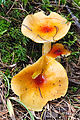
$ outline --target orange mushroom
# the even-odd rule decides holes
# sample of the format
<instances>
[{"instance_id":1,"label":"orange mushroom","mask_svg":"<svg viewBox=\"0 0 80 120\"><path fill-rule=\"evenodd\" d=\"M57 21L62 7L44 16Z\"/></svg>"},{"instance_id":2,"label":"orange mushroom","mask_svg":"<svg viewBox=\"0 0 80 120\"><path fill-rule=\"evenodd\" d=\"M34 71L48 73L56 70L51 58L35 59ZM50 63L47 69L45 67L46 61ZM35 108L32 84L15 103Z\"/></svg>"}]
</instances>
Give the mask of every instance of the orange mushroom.
<instances>
[{"instance_id":1,"label":"orange mushroom","mask_svg":"<svg viewBox=\"0 0 80 120\"><path fill-rule=\"evenodd\" d=\"M66 55L66 56L70 55L71 52L68 50L64 48L63 44L57 43L52 45L54 46L52 48L47 55L52 57L55 58L58 56L61 56Z\"/></svg>"},{"instance_id":2,"label":"orange mushroom","mask_svg":"<svg viewBox=\"0 0 80 120\"><path fill-rule=\"evenodd\" d=\"M44 43L42 50L42 53L43 55L38 61L31 65L29 65L12 78L11 83L11 87L14 92L19 96L21 101L31 110L36 111L41 111L44 106L45 106L47 102L58 98L65 95L67 91L68 85L68 79L67 74L63 66L53 58L52 54L52 50L53 52L55 48L50 51L51 47L51 42L54 42L60 39L65 36L68 31L70 27L71 23L66 21L66 19L62 17L58 14L54 12L51 12L50 15L46 16L42 11L31 15L27 15L25 19L23 21L21 28L22 33L26 36L30 38L34 41L38 43ZM59 53L59 48L58 51L54 52L53 53L60 55L65 53L63 52ZM60 46L60 50L62 50L65 48L58 44L56 44Z\"/></svg>"},{"instance_id":3,"label":"orange mushroom","mask_svg":"<svg viewBox=\"0 0 80 120\"><path fill-rule=\"evenodd\" d=\"M34 14L28 15L27 15L23 21L22 25L21 30L23 34L24 35L30 38L35 42L39 43L50 42L54 42L60 39L65 36L69 29L71 24L71 22L66 22L68 21L57 13L55 12L51 12L50 15L46 16L43 11L40 12L38 12Z\"/></svg>"},{"instance_id":4,"label":"orange mushroom","mask_svg":"<svg viewBox=\"0 0 80 120\"><path fill-rule=\"evenodd\" d=\"M26 105L28 109L35 111L41 111L44 106L45 106L47 102L55 99L60 98L60 97L65 95L67 91L68 85L68 79L67 74L63 66L53 58L49 56L45 55L45 56L43 55L38 61L31 65L29 65L18 73L18 74L13 77L11 81L11 87L14 92L19 96L21 101Z\"/></svg>"},{"instance_id":5,"label":"orange mushroom","mask_svg":"<svg viewBox=\"0 0 80 120\"><path fill-rule=\"evenodd\" d=\"M47 53L48 53L51 48L51 42L55 42L57 41L66 35L71 25L71 22L67 22L67 20L63 17L57 13L55 12L51 12L50 15L46 16L48 15L45 15L43 11L41 11L34 14L28 15L27 15L23 21L21 28L21 30L23 34L24 35L28 37L34 41L35 42L40 43L44 43L43 47L42 52L43 55Z\"/></svg>"}]
</instances>

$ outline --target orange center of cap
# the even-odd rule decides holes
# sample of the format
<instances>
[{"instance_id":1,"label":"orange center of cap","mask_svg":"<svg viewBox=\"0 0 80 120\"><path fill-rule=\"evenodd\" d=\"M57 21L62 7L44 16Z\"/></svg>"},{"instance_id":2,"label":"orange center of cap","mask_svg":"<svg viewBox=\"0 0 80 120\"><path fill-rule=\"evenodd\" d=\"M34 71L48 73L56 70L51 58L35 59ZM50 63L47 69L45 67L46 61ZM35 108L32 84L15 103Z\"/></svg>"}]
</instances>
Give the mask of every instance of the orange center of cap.
<instances>
[{"instance_id":1,"label":"orange center of cap","mask_svg":"<svg viewBox=\"0 0 80 120\"><path fill-rule=\"evenodd\" d=\"M40 31L44 33L52 32L53 31L53 27L49 26L40 26Z\"/></svg>"},{"instance_id":2,"label":"orange center of cap","mask_svg":"<svg viewBox=\"0 0 80 120\"><path fill-rule=\"evenodd\" d=\"M36 85L40 86L41 85L45 82L45 77L41 74L37 76L34 80Z\"/></svg>"},{"instance_id":3,"label":"orange center of cap","mask_svg":"<svg viewBox=\"0 0 80 120\"><path fill-rule=\"evenodd\" d=\"M59 49L58 48L55 52L54 50L54 54L59 55L63 54L61 53L63 52Z\"/></svg>"}]
</instances>

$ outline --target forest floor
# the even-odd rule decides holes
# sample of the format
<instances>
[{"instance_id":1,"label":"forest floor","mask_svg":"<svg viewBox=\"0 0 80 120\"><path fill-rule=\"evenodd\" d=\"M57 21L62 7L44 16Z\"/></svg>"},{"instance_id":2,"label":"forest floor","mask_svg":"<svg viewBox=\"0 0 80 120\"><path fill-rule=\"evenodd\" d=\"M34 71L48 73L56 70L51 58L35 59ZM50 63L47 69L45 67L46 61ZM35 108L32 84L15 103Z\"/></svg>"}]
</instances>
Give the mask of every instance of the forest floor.
<instances>
[{"instance_id":1,"label":"forest floor","mask_svg":"<svg viewBox=\"0 0 80 120\"><path fill-rule=\"evenodd\" d=\"M8 0L1 0L0 3L0 120L80 120L80 55L80 6L80 2L77 0L62 0L60 3L60 0ZM18 101L14 98L18 98L18 96L14 94L14 93L11 88L11 81L12 77L25 67L26 67L26 65L34 63L41 55L42 44L35 43L21 33L21 25L24 18L29 14L34 13L39 11L42 10L47 14L48 14L52 11L56 12L66 17L67 19L68 20L72 22L71 28L70 29L66 36L57 42L57 43L61 43L65 45L71 52L69 56L61 58L61 64L63 65L67 72L69 80L69 85L68 90L65 96L55 100L48 102L41 112L35 112L31 111L31 117L30 114L24 106Z\"/></svg>"}]
</instances>

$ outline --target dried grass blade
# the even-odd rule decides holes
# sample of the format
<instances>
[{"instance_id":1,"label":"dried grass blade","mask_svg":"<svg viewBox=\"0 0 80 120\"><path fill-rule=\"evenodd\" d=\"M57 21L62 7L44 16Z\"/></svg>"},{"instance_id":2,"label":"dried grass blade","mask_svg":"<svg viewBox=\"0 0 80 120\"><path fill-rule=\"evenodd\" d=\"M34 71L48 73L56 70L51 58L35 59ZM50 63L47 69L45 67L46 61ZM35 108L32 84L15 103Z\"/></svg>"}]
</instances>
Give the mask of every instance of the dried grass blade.
<instances>
[{"instance_id":1,"label":"dried grass blade","mask_svg":"<svg viewBox=\"0 0 80 120\"><path fill-rule=\"evenodd\" d=\"M10 100L8 98L7 101L7 105L8 111L12 120L16 120L15 117L12 104Z\"/></svg>"}]
</instances>

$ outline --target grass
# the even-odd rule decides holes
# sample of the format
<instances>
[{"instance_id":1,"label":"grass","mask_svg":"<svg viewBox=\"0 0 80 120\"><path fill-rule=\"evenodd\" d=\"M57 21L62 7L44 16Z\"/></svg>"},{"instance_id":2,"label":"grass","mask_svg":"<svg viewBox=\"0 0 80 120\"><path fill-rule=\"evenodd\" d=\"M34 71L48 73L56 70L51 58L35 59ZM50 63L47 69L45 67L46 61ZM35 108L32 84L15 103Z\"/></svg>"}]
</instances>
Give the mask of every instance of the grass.
<instances>
[{"instance_id":1,"label":"grass","mask_svg":"<svg viewBox=\"0 0 80 120\"><path fill-rule=\"evenodd\" d=\"M31 120L34 120L34 116L32 114L28 109L21 101L14 99L16 98L11 98L10 96L10 99L15 101L19 103L20 104L25 107L29 114L31 118Z\"/></svg>"},{"instance_id":2,"label":"grass","mask_svg":"<svg viewBox=\"0 0 80 120\"><path fill-rule=\"evenodd\" d=\"M1 79L0 84L1 82L0 87L1 93L3 93L0 98L3 103L2 104L3 110L7 110L7 106L6 108L4 108L4 104L6 106L5 102L3 101L7 101L8 96L9 97L16 97L16 95L12 92L10 84L11 84L11 78L27 65L32 63L36 61L41 56L41 52L42 44L39 44L35 43L21 33L21 26L22 22L26 15L32 13L36 12L40 10L44 10L46 14L48 14L52 11L58 12L59 13L64 16L66 15L67 20L73 21L70 15L65 8L60 7L58 6L59 2L60 1L56 0L58 2L54 3L56 2L49 0L40 0L42 1L36 0L22 0L14 2L15 1L9 0L1 0L0 3L0 50L1 54L0 59L0 70L1 68L0 77ZM68 91L66 96L64 97L64 101L65 102L61 102L62 101L63 98L58 99L48 103L49 109L48 106L45 110L45 107L42 112L35 112L35 118L36 120L37 116L41 118L42 119L52 119L51 115L55 117L56 120L61 119L59 120L64 120L66 112L68 113L67 109L70 107L74 114L74 118L77 120L79 118L80 120L79 112L80 108L79 103L79 101L76 101L77 106L76 104L75 106L75 100L72 94L76 95L77 93L76 100L80 96L78 90L79 92L80 88L78 84L76 84L76 79L77 81L80 77L78 74L79 70L78 68L79 66L79 53L80 55L79 41L78 41L80 38L78 33L77 32L77 28L75 27L73 22L72 21L72 25L67 35L62 39L59 42L65 45L68 49L72 51L70 56L66 58L63 57L61 62L66 69L68 73L70 79L75 79L75 82L70 82ZM30 112L26 107L27 110L27 111L22 107L19 104L20 104L24 106L25 107L20 101L18 101L14 102L14 100L11 102L13 107L16 118L17 120L17 116L19 116L24 120L34 118ZM71 7L72 12L79 20L80 22L80 15L78 7L80 6L78 0L74 0L74 1L78 6L75 13L74 8L74 3L70 3L66 0L62 0L59 5L68 5L70 9ZM6 115L6 120L10 118L9 114L7 112ZM67 115L67 119L71 119L70 115ZM69 100L69 99L73 101L70 105ZM26 115L28 110L30 116ZM2 117L2 118L0 119L5 118L5 113ZM17 110L16 104L20 108ZM63 109L66 105L66 109L64 111ZM76 111L76 115L73 109L73 107ZM61 111L63 111L63 115L62 116ZM59 102L62 103L58 104ZM72 113L70 110L69 112ZM18 104L16 102L20 103ZM20 117L19 120L21 120ZM71 64L74 63L76 64ZM10 67L13 66L15 67Z\"/></svg>"},{"instance_id":3,"label":"grass","mask_svg":"<svg viewBox=\"0 0 80 120\"><path fill-rule=\"evenodd\" d=\"M10 86L9 80L4 73L0 71L0 75L1 75L5 78L3 78L5 82L5 86L8 87L7 94L4 96L7 98L9 94Z\"/></svg>"}]
</instances>

